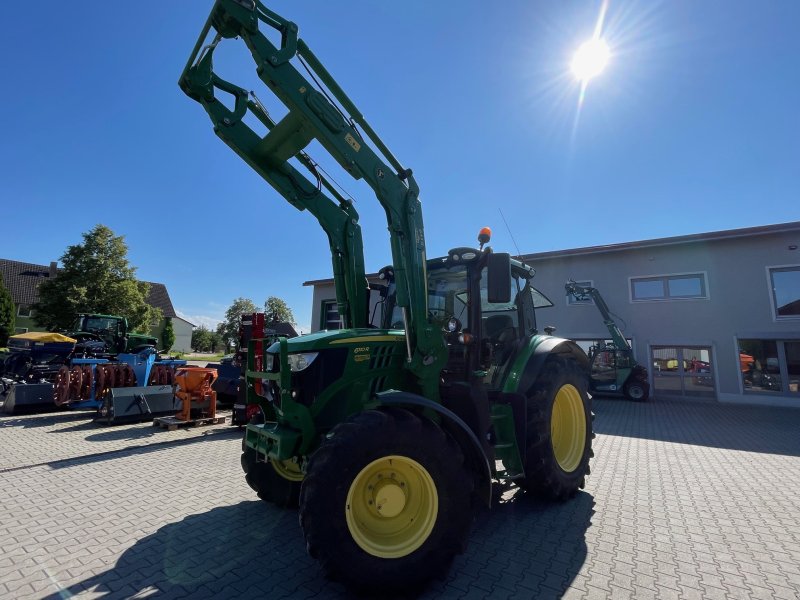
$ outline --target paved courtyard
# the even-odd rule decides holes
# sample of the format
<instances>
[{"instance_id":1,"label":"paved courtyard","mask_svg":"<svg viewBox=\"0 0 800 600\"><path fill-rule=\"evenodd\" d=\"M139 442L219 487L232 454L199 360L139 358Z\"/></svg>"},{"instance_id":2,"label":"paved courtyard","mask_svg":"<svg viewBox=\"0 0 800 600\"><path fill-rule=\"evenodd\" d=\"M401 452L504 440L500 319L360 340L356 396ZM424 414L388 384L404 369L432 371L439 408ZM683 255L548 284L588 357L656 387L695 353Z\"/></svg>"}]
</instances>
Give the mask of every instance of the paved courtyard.
<instances>
[{"instance_id":1,"label":"paved courtyard","mask_svg":"<svg viewBox=\"0 0 800 600\"><path fill-rule=\"evenodd\" d=\"M448 574L425 589L422 598L800 598L800 410L666 402L635 403L597 398L595 456L586 490L564 505L541 503L511 489L498 489L496 505L478 516L467 553L457 558ZM321 577L316 563L306 555L296 512L276 509L257 500L243 480L239 465L241 432L227 425L166 432L145 424L100 428L89 421L89 413L63 414L0 418L0 597L9 598L182 598L346 598L347 590Z\"/></svg>"}]
</instances>

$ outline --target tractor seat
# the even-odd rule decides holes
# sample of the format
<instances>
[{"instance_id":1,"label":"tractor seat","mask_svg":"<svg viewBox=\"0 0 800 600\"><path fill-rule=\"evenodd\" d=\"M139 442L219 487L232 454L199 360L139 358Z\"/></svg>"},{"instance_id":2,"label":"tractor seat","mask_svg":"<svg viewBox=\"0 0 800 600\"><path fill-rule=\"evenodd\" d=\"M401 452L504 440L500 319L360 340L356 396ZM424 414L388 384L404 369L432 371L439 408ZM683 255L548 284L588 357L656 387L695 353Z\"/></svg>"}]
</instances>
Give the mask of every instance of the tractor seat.
<instances>
[{"instance_id":1,"label":"tractor seat","mask_svg":"<svg viewBox=\"0 0 800 600\"><path fill-rule=\"evenodd\" d=\"M508 315L493 315L484 320L484 336L494 342L500 342L512 340L516 338L514 327L514 323L512 317Z\"/></svg>"},{"instance_id":2,"label":"tractor seat","mask_svg":"<svg viewBox=\"0 0 800 600\"><path fill-rule=\"evenodd\" d=\"M514 322L511 315L494 315L485 319L484 324L484 335L494 346L495 360L495 364L500 365L504 365L513 352L514 345L513 343L516 339L516 332L514 326Z\"/></svg>"}]
</instances>

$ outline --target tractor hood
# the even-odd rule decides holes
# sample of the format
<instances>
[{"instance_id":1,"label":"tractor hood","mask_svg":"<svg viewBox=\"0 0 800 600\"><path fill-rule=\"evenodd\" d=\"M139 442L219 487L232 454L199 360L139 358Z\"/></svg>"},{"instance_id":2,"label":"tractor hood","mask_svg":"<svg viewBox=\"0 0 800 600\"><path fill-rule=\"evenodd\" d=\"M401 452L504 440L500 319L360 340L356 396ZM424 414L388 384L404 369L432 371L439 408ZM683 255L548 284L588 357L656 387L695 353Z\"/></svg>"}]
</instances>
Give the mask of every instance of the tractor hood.
<instances>
[{"instance_id":1,"label":"tractor hood","mask_svg":"<svg viewBox=\"0 0 800 600\"><path fill-rule=\"evenodd\" d=\"M288 353L319 351L323 349L341 347L348 345L360 344L369 345L375 343L405 343L405 330L390 329L361 328L359 329L331 330L320 331L312 334L287 339L287 347ZM271 346L268 351L275 354L280 350L277 343Z\"/></svg>"}]
</instances>

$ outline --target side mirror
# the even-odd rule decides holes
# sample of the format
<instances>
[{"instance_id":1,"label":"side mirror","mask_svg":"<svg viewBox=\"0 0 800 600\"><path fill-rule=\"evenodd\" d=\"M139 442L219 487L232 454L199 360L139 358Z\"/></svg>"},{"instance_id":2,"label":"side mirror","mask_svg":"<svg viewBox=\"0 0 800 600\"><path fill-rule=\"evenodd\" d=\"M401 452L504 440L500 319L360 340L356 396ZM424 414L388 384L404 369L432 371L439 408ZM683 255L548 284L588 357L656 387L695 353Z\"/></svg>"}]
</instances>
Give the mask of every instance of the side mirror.
<instances>
[{"instance_id":1,"label":"side mirror","mask_svg":"<svg viewBox=\"0 0 800 600\"><path fill-rule=\"evenodd\" d=\"M511 298L511 268L510 255L507 253L492 253L487 258L487 299L489 303L501 304L510 302Z\"/></svg>"}]
</instances>

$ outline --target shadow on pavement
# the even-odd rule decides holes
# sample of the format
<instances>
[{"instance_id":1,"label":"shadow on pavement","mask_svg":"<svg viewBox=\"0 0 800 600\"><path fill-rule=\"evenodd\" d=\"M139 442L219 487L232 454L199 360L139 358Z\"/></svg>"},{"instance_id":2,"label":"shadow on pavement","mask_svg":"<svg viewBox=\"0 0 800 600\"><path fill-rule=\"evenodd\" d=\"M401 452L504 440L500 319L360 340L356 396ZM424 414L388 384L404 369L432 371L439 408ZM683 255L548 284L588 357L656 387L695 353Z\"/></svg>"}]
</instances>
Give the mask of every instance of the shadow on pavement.
<instances>
[{"instance_id":1,"label":"shadow on pavement","mask_svg":"<svg viewBox=\"0 0 800 600\"><path fill-rule=\"evenodd\" d=\"M49 413L41 415L20 415L22 416L0 414L0 428L7 427L18 427L27 428L50 427L60 423L78 421L86 421L94 418L96 411L70 411L66 409L56 413Z\"/></svg>"},{"instance_id":2,"label":"shadow on pavement","mask_svg":"<svg viewBox=\"0 0 800 600\"><path fill-rule=\"evenodd\" d=\"M88 590L103 597L128 597L153 593L161 597L193 597L238 598L243 597L296 598L349 598L353 595L341 585L324 578L316 562L307 555L296 511L278 509L259 501L245 501L236 505L216 508L167 525L137 542L121 556L113 567L48 596L48 600L55 600ZM590 523L593 501L590 495L581 493L568 503L557 505L535 501L520 493L512 500L495 503L492 511L485 511L479 516L466 553L457 558L449 572L420 593L423 598L453 597L473 588L481 596L491 596L494 589L505 585L510 593L519 585L524 587L529 597L559 597L574 578L586 558L585 532Z\"/></svg>"},{"instance_id":3,"label":"shadow on pavement","mask_svg":"<svg viewBox=\"0 0 800 600\"><path fill-rule=\"evenodd\" d=\"M147 442L137 445L107 450L75 457L69 457L48 462L22 466L7 470L18 470L35 466L46 466L52 469L60 469L78 466L110 460L123 456L142 454L161 451L180 446L188 445L204 441L208 439L241 439L243 433L236 429L224 430L219 429L208 431L196 436L176 439L170 439L165 435L162 440Z\"/></svg>"},{"instance_id":4,"label":"shadow on pavement","mask_svg":"<svg viewBox=\"0 0 800 600\"><path fill-rule=\"evenodd\" d=\"M338 587L321 577L315 561L307 555L296 511L278 509L256 500L213 509L204 513L192 515L163 527L151 535L140 540L123 554L112 568L48 596L47 600L58 600L88 590L106 597L128 598L138 594L145 596L152 590L159 597L195 596L204 588L207 596L226 598L259 597L278 598L288 596L303 585L307 598L325 588ZM339 589L341 597L347 597L343 587Z\"/></svg>"},{"instance_id":5,"label":"shadow on pavement","mask_svg":"<svg viewBox=\"0 0 800 600\"><path fill-rule=\"evenodd\" d=\"M593 403L595 414L594 431L597 433L752 452L800 456L800 410L790 408L738 405L703 401L696 403L686 400L677 401L669 400L665 401L653 400L643 403L633 403L622 399L597 398Z\"/></svg>"},{"instance_id":6,"label":"shadow on pavement","mask_svg":"<svg viewBox=\"0 0 800 600\"><path fill-rule=\"evenodd\" d=\"M465 591L473 590L472 598L483 590L485 597L561 598L574 579L587 558L586 533L594 513L594 497L582 491L569 501L562 503L540 500L512 485L502 486L495 484L495 494L505 492L493 502L491 511L485 510L480 514L471 536L468 551L456 560L445 582L432 585L429 591L435 593L431 596L453 597L454 588Z\"/></svg>"}]
</instances>

